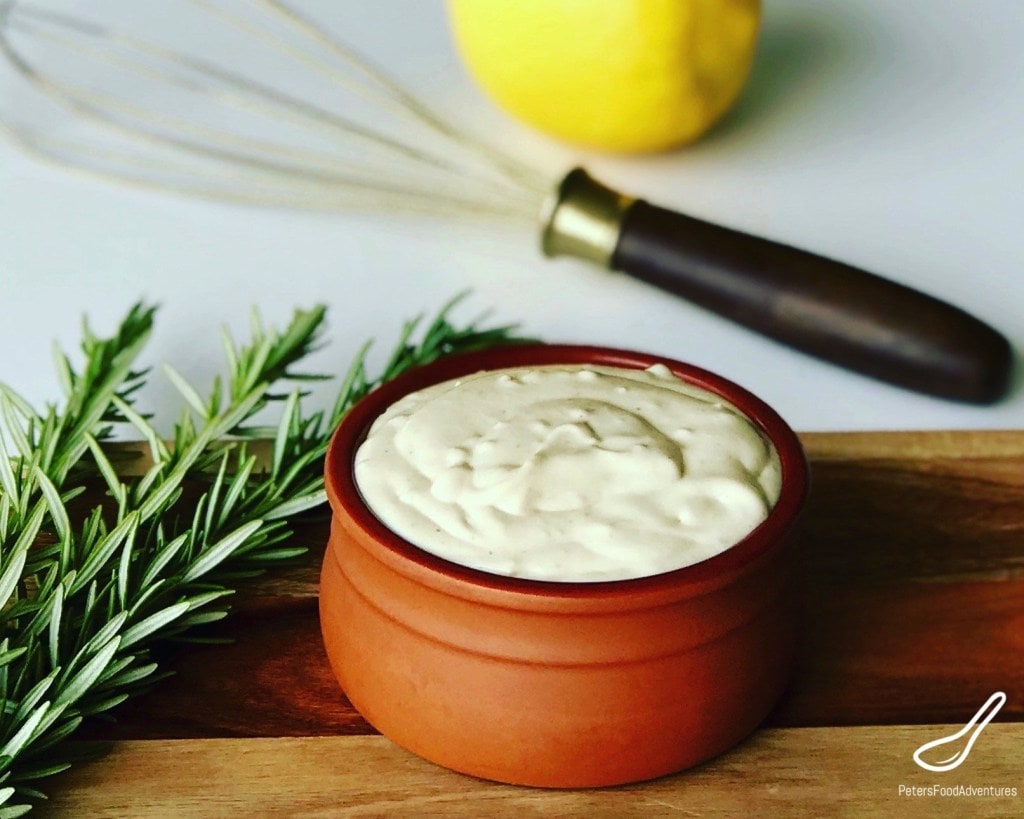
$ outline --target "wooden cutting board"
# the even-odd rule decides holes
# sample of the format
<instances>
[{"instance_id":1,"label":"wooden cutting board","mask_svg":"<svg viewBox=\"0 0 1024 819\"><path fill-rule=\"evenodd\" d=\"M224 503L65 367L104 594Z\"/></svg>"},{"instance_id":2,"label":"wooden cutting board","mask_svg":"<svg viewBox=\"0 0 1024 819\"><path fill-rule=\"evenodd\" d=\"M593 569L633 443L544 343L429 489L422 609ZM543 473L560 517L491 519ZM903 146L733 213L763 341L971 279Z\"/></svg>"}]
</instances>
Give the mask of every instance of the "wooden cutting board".
<instances>
[{"instance_id":1,"label":"wooden cutting board","mask_svg":"<svg viewBox=\"0 0 1024 819\"><path fill-rule=\"evenodd\" d=\"M764 727L740 747L697 769L638 786L586 791L550 791L497 785L454 774L413 757L376 734L347 701L332 678L318 635L317 577L327 533L326 517L304 521L295 537L311 549L302 565L256 580L236 597L234 614L216 632L236 640L229 646L167 647L159 657L176 675L120 708L117 723L91 728L89 737L115 740L111 754L50 781L48 816L285 816L479 814L567 815L819 815L1024 816L1024 432L804 433L813 475L810 502L798 528L803 632L792 684ZM967 761L953 772L931 773L916 767L911 754L921 743L957 731L995 690L1007 692L1007 704L978 740ZM998 796L986 788L1016 789L1017 796ZM907 794L913 788L937 788L930 796Z\"/></svg>"}]
</instances>

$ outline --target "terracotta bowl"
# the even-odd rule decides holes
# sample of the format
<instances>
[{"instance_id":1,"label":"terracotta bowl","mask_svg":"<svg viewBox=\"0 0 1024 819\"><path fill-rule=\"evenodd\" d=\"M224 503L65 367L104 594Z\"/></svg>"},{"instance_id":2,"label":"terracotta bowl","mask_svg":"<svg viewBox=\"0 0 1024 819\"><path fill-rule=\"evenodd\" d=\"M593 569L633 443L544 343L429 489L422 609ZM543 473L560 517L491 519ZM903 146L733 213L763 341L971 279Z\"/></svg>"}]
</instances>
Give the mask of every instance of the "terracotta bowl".
<instances>
[{"instance_id":1,"label":"terracotta bowl","mask_svg":"<svg viewBox=\"0 0 1024 819\"><path fill-rule=\"evenodd\" d=\"M689 365L639 353L594 347L541 345L494 349L445 359L405 374L374 392L352 409L336 431L326 459L326 485L334 517L321 577L320 612L323 637L332 668L350 701L380 733L428 760L471 775L511 783L552 787L601 786L643 780L683 769L718 755L748 735L766 716L786 684L793 655L793 605L789 588L791 553L786 540L805 497L808 479L805 457L796 435L770 407L748 392L721 377ZM373 420L400 396L432 384L485 369L571 363L643 368L660 361L685 380L722 396L745 412L778 448L782 467L782 493L768 519L734 547L697 565L645 578L593 583L566 583L506 578L457 565L423 551L391 532L368 510L354 484L353 457Z\"/></svg>"}]
</instances>

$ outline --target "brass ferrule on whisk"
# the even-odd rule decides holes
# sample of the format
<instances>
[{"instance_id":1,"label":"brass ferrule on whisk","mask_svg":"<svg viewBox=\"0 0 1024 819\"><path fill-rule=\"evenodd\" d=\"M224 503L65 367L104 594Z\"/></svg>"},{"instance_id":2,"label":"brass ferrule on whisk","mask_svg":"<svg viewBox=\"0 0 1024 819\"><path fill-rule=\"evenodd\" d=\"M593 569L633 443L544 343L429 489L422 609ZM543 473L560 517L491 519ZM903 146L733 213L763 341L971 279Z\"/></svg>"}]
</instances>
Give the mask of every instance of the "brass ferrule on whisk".
<instances>
[{"instance_id":1,"label":"brass ferrule on whisk","mask_svg":"<svg viewBox=\"0 0 1024 819\"><path fill-rule=\"evenodd\" d=\"M594 179L582 168L576 167L566 175L546 204L542 216L541 248L546 256L568 255L585 259L610 268L625 214L636 200L605 186Z\"/></svg>"}]
</instances>

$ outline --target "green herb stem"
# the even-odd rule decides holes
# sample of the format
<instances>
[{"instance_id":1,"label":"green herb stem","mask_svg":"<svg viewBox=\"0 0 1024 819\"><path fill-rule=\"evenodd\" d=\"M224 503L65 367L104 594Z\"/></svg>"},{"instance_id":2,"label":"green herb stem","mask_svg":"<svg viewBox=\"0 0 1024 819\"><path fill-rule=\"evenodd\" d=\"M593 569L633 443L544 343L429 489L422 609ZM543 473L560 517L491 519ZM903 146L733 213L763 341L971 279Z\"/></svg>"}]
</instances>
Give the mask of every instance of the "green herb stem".
<instances>
[{"instance_id":1,"label":"green herb stem","mask_svg":"<svg viewBox=\"0 0 1024 819\"><path fill-rule=\"evenodd\" d=\"M85 363L78 371L60 350L55 357L65 402L38 412L8 386L0 384L0 596L5 618L0 625L0 819L24 814L43 796L37 782L67 768L76 760L67 743L87 718L112 710L162 676L150 650L154 644L227 616L227 601L239 582L305 551L289 544L289 518L324 502L322 463L331 432L350 407L370 390L410 368L449 354L517 340L511 327L455 326L448 318L457 299L445 305L416 342L417 321L407 322L380 376L369 378L366 367L367 344L356 353L330 409L304 414L299 383L327 376L300 372L299 363L318 347L327 311L322 306L296 312L283 332L267 329L254 313L250 342L240 345L223 333L227 373L215 381L206 398L170 365L163 370L182 398L183 408L170 442L164 442L133 403L146 378L135 362L152 329L155 313L152 306L134 305L111 338L98 338L85 325L82 346ZM153 465L139 478L127 482L102 445L115 424L129 424L149 446ZM273 402L280 407L269 463L261 463L248 444L262 429L249 425L254 416ZM111 502L73 517L68 503L99 478ZM206 487L197 501L186 501L184 489L189 482ZM276 393L289 380L297 385Z\"/></svg>"}]
</instances>

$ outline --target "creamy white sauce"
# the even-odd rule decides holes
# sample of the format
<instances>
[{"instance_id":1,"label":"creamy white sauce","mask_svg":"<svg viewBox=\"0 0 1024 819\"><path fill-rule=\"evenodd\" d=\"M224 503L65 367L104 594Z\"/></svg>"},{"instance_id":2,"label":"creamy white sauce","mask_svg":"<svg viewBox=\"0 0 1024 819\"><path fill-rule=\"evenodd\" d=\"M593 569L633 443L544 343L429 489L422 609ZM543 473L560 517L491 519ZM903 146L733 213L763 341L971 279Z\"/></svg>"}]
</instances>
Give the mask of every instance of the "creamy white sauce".
<instances>
[{"instance_id":1,"label":"creamy white sauce","mask_svg":"<svg viewBox=\"0 0 1024 819\"><path fill-rule=\"evenodd\" d=\"M356 483L368 507L391 530L422 549L459 564L506 576L552 581L604 581L648 576L694 564L725 551L765 519L780 492L780 465L774 448L746 416L719 396L684 383L661 364L645 370L592 366L552 366L486 371L423 389L396 402L375 422L355 458Z\"/></svg>"}]
</instances>

